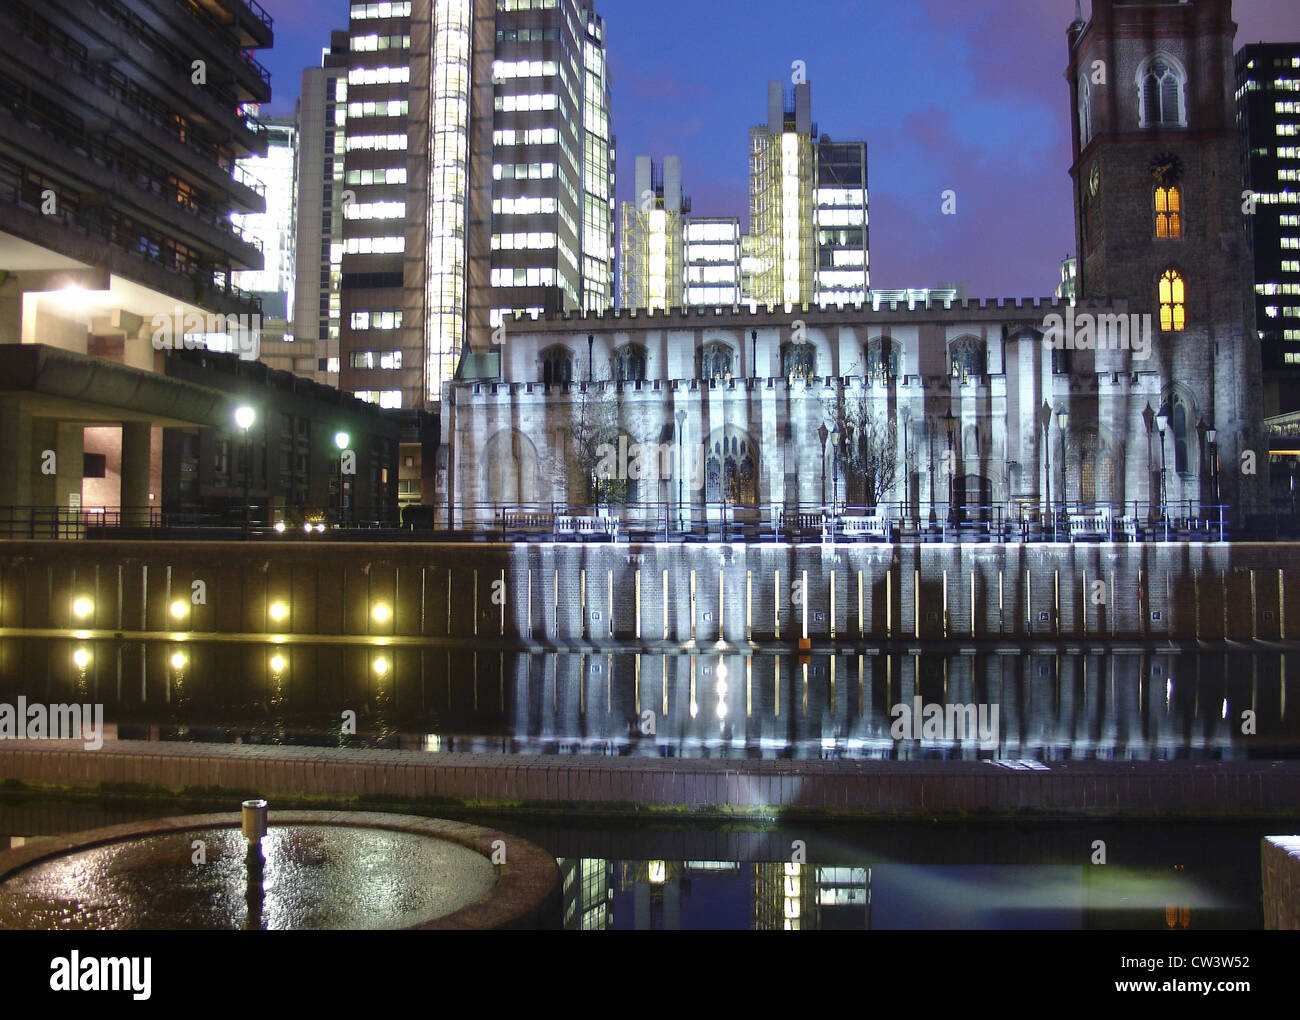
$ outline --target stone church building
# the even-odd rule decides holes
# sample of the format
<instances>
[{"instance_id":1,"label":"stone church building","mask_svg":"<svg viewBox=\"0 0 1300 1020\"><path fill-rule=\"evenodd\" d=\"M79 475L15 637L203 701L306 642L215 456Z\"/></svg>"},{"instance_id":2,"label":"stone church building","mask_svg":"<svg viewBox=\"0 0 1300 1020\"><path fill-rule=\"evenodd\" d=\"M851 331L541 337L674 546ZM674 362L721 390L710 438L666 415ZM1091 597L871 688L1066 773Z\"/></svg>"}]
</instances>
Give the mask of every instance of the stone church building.
<instances>
[{"instance_id":1,"label":"stone church building","mask_svg":"<svg viewBox=\"0 0 1300 1020\"><path fill-rule=\"evenodd\" d=\"M439 487L457 525L491 518L498 509L608 506L625 518L699 523L729 503L734 512L847 505L898 520L953 515L966 520L1040 512L1047 507L1110 506L1113 514L1154 515L1153 503L1192 516L1214 506L1264 503L1268 454L1261 423L1260 365L1243 206L1240 136L1234 117L1231 0L1176 3L1094 0L1092 18L1068 27L1078 300L959 300L951 293L873 293L863 305L577 312L507 322L504 343L475 352L499 351L499 375L447 383L441 408L450 457Z\"/></svg>"}]
</instances>

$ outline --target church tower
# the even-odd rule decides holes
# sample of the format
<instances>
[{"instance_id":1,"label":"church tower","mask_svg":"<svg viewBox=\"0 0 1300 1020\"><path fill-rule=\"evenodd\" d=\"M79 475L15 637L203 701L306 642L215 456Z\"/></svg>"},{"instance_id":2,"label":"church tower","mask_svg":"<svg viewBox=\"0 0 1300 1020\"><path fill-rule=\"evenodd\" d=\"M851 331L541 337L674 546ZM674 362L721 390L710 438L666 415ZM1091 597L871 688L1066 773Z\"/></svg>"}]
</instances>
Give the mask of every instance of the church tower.
<instances>
[{"instance_id":1,"label":"church tower","mask_svg":"<svg viewBox=\"0 0 1300 1020\"><path fill-rule=\"evenodd\" d=\"M1163 488L1167 502L1214 503L1259 504L1267 500L1268 446L1261 424L1262 386L1247 236L1240 133L1235 119L1233 42L1236 30L1228 0L1095 0L1089 22L1078 13L1069 30L1070 60L1068 73L1073 101L1073 178L1078 262L1078 297L1127 302L1129 312L1151 317L1151 349L1144 360L1135 351L1096 353L1096 369L1110 373L1122 404L1112 416L1126 442L1129 464L1120 499L1159 499L1163 463ZM1142 421L1146 405L1168 415L1165 438ZM1155 450L1154 458L1137 452L1149 439Z\"/></svg>"}]
</instances>

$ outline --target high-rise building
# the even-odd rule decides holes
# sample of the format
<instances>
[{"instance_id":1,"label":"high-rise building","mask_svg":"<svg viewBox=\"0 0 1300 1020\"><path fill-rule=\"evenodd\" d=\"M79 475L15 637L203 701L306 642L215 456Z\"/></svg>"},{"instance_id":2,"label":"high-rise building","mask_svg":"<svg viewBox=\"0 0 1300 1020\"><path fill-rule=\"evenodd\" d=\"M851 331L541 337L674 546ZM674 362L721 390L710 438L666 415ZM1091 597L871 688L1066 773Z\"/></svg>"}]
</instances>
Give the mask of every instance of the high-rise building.
<instances>
[{"instance_id":1,"label":"high-rise building","mask_svg":"<svg viewBox=\"0 0 1300 1020\"><path fill-rule=\"evenodd\" d=\"M515 312L608 307L613 298L613 154L603 20L583 0L394 0L353 3L347 42L346 106L342 111L344 146L339 337L340 386L386 408L434 406L467 350L491 350L493 331Z\"/></svg>"},{"instance_id":2,"label":"high-rise building","mask_svg":"<svg viewBox=\"0 0 1300 1020\"><path fill-rule=\"evenodd\" d=\"M266 210L259 212L232 214L232 220L245 236L256 240L262 246L263 268L255 270L242 270L234 273L235 285L261 298L264 317L291 322L293 314L295 231L297 130L294 118L268 118L264 122L267 138L267 153L253 155L237 161L239 168L262 182L265 187ZM255 106L248 111L255 116L260 112Z\"/></svg>"},{"instance_id":3,"label":"high-rise building","mask_svg":"<svg viewBox=\"0 0 1300 1020\"><path fill-rule=\"evenodd\" d=\"M164 506L177 492L162 487L163 429L190 430L227 443L236 427L221 400L193 399L194 389L168 379L169 351L219 336L246 355L259 327L262 301L236 284L236 273L263 269L262 247L232 221L232 215L265 212L266 190L240 163L267 152L269 129L250 111L271 98L269 73L253 55L273 42L272 19L252 0L155 0L151 3L11 0L0 6L0 343L20 345L2 354L4 383L20 392L0 396L0 504L11 506L105 507L133 514ZM213 471L213 499L236 492L238 479L251 499L265 486L242 451L263 446L264 415L237 451ZM77 398L46 402L37 414L32 397L55 368L77 373Z\"/></svg>"},{"instance_id":4,"label":"high-rise building","mask_svg":"<svg viewBox=\"0 0 1300 1020\"><path fill-rule=\"evenodd\" d=\"M614 154L604 22L587 0L497 0L496 61L492 69L496 87L493 133L492 326L512 311L541 312L549 306L602 310L614 304Z\"/></svg>"},{"instance_id":5,"label":"high-rise building","mask_svg":"<svg viewBox=\"0 0 1300 1020\"><path fill-rule=\"evenodd\" d=\"M303 70L297 110L298 154L293 332L296 343L313 354L316 381L337 387L340 380L341 293L343 249L343 205L347 192L344 167L348 82L348 33L339 31L331 32L331 46L322 53L321 65ZM365 172L366 183L373 182L374 170ZM359 183L363 175L356 170L353 182ZM405 166L393 174L404 178Z\"/></svg>"},{"instance_id":6,"label":"high-rise building","mask_svg":"<svg viewBox=\"0 0 1300 1020\"><path fill-rule=\"evenodd\" d=\"M1245 149L1245 186L1255 210L1247 219L1253 253L1256 319L1265 383L1265 405L1268 413L1300 411L1300 42L1244 45L1236 56L1237 112Z\"/></svg>"},{"instance_id":7,"label":"high-rise building","mask_svg":"<svg viewBox=\"0 0 1300 1020\"><path fill-rule=\"evenodd\" d=\"M685 291L683 303L687 306L734 306L741 302L741 233L739 220L734 217L688 217L684 226Z\"/></svg>"},{"instance_id":8,"label":"high-rise building","mask_svg":"<svg viewBox=\"0 0 1300 1020\"><path fill-rule=\"evenodd\" d=\"M291 330L294 307L296 228L296 184L298 137L295 118L269 118L264 120L267 131L268 145L266 155L254 155L238 161L240 169L263 183L266 190L266 208L265 212L233 214L232 221L246 236L255 239L262 249L264 264L262 270L245 270L234 273L235 285L259 297L263 305L258 358L274 368L314 377L314 343L298 345ZM252 106L249 111L256 116L260 111Z\"/></svg>"},{"instance_id":9,"label":"high-rise building","mask_svg":"<svg viewBox=\"0 0 1300 1020\"><path fill-rule=\"evenodd\" d=\"M826 136L819 137L811 116L811 86L807 83L797 84L788 96L779 81L768 85L768 122L750 130L750 230L753 264L751 300L768 305L809 303L838 305L863 302L869 287L867 197L867 155L865 142L833 142Z\"/></svg>"},{"instance_id":10,"label":"high-rise building","mask_svg":"<svg viewBox=\"0 0 1300 1020\"><path fill-rule=\"evenodd\" d=\"M682 306L685 277L684 256L684 216L690 209L690 200L683 196L680 157L670 154L658 165L648 156L637 156L634 201L621 203L620 211L619 268L620 305L625 308L662 309Z\"/></svg>"}]
</instances>

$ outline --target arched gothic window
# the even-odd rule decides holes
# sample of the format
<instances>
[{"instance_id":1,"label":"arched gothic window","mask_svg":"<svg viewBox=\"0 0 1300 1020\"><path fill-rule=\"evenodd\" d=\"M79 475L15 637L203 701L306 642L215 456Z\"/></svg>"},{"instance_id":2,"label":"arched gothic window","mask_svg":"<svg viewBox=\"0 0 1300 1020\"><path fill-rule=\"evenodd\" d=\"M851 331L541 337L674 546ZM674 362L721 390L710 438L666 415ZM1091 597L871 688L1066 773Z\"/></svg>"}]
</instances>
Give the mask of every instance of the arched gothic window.
<instances>
[{"instance_id":1,"label":"arched gothic window","mask_svg":"<svg viewBox=\"0 0 1300 1020\"><path fill-rule=\"evenodd\" d=\"M1092 136L1092 108L1090 83L1087 73L1080 73L1078 88L1078 106L1080 141L1080 148L1086 147Z\"/></svg>"},{"instance_id":2,"label":"arched gothic window","mask_svg":"<svg viewBox=\"0 0 1300 1020\"><path fill-rule=\"evenodd\" d=\"M1189 413L1185 400L1176 392L1171 399L1171 427L1173 434L1174 456L1174 467L1178 473L1183 474L1189 471L1190 456L1189 458L1190 447L1188 429Z\"/></svg>"},{"instance_id":3,"label":"arched gothic window","mask_svg":"<svg viewBox=\"0 0 1300 1020\"><path fill-rule=\"evenodd\" d=\"M755 448L748 436L732 428L727 428L720 437L715 435L708 447L705 476L706 486L706 499L710 502L726 502L749 506L756 505L758 496L758 460Z\"/></svg>"},{"instance_id":4,"label":"arched gothic window","mask_svg":"<svg viewBox=\"0 0 1300 1020\"><path fill-rule=\"evenodd\" d=\"M869 341L866 348L866 376L870 380L888 383L899 378L901 363L901 346L887 337L879 337Z\"/></svg>"},{"instance_id":5,"label":"arched gothic window","mask_svg":"<svg viewBox=\"0 0 1300 1020\"><path fill-rule=\"evenodd\" d=\"M1138 74L1139 96L1139 127L1186 126L1184 90L1187 76L1176 62L1164 55L1157 55L1147 59L1141 66Z\"/></svg>"},{"instance_id":6,"label":"arched gothic window","mask_svg":"<svg viewBox=\"0 0 1300 1020\"><path fill-rule=\"evenodd\" d=\"M618 382L633 382L644 381L646 377L647 358L645 348L634 344L630 344L619 348L615 355L615 377Z\"/></svg>"},{"instance_id":7,"label":"arched gothic window","mask_svg":"<svg viewBox=\"0 0 1300 1020\"><path fill-rule=\"evenodd\" d=\"M793 343L782 346L782 375L788 378L792 377L806 379L813 378L816 374L816 351L813 345L808 343Z\"/></svg>"},{"instance_id":8,"label":"arched gothic window","mask_svg":"<svg viewBox=\"0 0 1300 1020\"><path fill-rule=\"evenodd\" d=\"M572 383L573 367L573 360L569 351L563 347L552 347L542 353L542 380L545 385L562 384Z\"/></svg>"},{"instance_id":9,"label":"arched gothic window","mask_svg":"<svg viewBox=\"0 0 1300 1020\"><path fill-rule=\"evenodd\" d=\"M981 376L986 374L987 364L985 342L974 337L963 337L952 343L950 350L951 372L953 378L964 379L969 376Z\"/></svg>"},{"instance_id":10,"label":"arched gothic window","mask_svg":"<svg viewBox=\"0 0 1300 1020\"><path fill-rule=\"evenodd\" d=\"M1182 234L1182 216L1181 189L1176 186L1163 187L1157 186L1154 190L1154 198L1156 238L1180 238Z\"/></svg>"},{"instance_id":11,"label":"arched gothic window","mask_svg":"<svg viewBox=\"0 0 1300 1020\"><path fill-rule=\"evenodd\" d=\"M1168 332L1182 332L1186 327L1186 302L1185 285L1182 277L1175 269L1169 269L1161 277L1159 283L1159 295L1161 330Z\"/></svg>"},{"instance_id":12,"label":"arched gothic window","mask_svg":"<svg viewBox=\"0 0 1300 1020\"><path fill-rule=\"evenodd\" d=\"M712 343L704 347L701 357L701 378L706 380L725 379L733 374L734 352L730 346L720 343Z\"/></svg>"}]
</instances>

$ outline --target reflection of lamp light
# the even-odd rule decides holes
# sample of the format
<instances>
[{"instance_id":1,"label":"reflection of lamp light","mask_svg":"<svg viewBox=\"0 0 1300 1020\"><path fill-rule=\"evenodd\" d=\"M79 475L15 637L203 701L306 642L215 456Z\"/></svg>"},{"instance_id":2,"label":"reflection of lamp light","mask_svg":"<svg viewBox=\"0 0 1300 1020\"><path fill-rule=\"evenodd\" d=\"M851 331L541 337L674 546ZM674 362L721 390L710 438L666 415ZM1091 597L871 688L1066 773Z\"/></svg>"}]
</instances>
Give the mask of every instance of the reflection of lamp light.
<instances>
[{"instance_id":1,"label":"reflection of lamp light","mask_svg":"<svg viewBox=\"0 0 1300 1020\"><path fill-rule=\"evenodd\" d=\"M386 675L389 671L389 664L387 658L380 656L374 660L373 665L374 672L379 676Z\"/></svg>"},{"instance_id":2,"label":"reflection of lamp light","mask_svg":"<svg viewBox=\"0 0 1300 1020\"><path fill-rule=\"evenodd\" d=\"M87 649L83 648L79 648L74 652L73 661L76 666L81 669L86 668L90 661L91 657Z\"/></svg>"},{"instance_id":3,"label":"reflection of lamp light","mask_svg":"<svg viewBox=\"0 0 1300 1020\"><path fill-rule=\"evenodd\" d=\"M282 655L276 654L270 660L269 664L273 673L280 673L284 670L286 662Z\"/></svg>"},{"instance_id":4,"label":"reflection of lamp light","mask_svg":"<svg viewBox=\"0 0 1300 1020\"><path fill-rule=\"evenodd\" d=\"M182 652L178 651L170 657L170 662L173 669L180 670L186 665L186 657Z\"/></svg>"}]
</instances>

